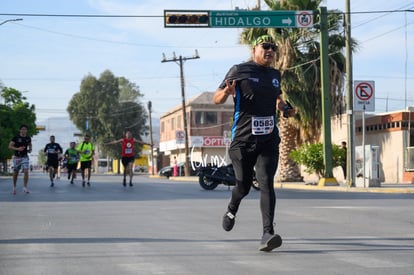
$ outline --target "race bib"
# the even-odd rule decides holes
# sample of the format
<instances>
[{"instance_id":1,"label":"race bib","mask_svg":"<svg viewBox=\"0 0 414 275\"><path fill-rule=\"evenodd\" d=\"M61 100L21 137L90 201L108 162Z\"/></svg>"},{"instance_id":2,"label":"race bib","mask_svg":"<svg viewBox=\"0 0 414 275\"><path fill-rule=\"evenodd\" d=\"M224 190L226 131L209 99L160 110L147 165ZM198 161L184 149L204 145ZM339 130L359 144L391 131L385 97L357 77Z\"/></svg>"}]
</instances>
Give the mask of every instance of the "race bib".
<instances>
[{"instance_id":1,"label":"race bib","mask_svg":"<svg viewBox=\"0 0 414 275\"><path fill-rule=\"evenodd\" d=\"M274 117L272 116L267 116L265 117L252 117L252 134L255 135L266 135L272 133L274 128Z\"/></svg>"},{"instance_id":2,"label":"race bib","mask_svg":"<svg viewBox=\"0 0 414 275\"><path fill-rule=\"evenodd\" d=\"M125 150L125 154L131 154L132 152L132 148L126 148Z\"/></svg>"}]
</instances>

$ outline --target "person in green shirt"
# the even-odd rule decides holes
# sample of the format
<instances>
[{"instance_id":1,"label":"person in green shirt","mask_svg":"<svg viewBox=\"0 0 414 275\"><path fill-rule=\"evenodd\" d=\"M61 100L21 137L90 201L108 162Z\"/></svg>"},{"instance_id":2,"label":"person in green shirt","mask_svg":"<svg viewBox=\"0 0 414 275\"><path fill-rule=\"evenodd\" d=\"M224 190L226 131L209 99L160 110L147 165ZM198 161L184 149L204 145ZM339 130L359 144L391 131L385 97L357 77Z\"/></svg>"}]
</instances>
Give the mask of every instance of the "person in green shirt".
<instances>
[{"instance_id":1,"label":"person in green shirt","mask_svg":"<svg viewBox=\"0 0 414 275\"><path fill-rule=\"evenodd\" d=\"M67 149L64 154L64 157L67 164L68 180L69 180L72 185L74 182L73 182L76 177L77 168L79 160L79 153L76 149L76 143L74 142L70 142L70 148Z\"/></svg>"},{"instance_id":2,"label":"person in green shirt","mask_svg":"<svg viewBox=\"0 0 414 275\"><path fill-rule=\"evenodd\" d=\"M85 177L87 180L87 185L90 186L90 182L91 172L92 162L94 154L94 146L90 141L90 136L86 135L84 137L84 141L77 146L76 150L79 152L80 156L80 165L82 177L82 186L85 187Z\"/></svg>"}]
</instances>

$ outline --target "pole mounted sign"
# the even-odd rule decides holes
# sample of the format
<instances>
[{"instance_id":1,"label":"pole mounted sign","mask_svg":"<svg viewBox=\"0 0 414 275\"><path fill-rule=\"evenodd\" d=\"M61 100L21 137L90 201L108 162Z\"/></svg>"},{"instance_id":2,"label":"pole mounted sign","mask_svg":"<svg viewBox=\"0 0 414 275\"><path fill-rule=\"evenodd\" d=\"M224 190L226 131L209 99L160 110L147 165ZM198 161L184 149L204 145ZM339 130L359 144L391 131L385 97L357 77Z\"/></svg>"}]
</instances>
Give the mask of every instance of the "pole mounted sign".
<instances>
[{"instance_id":1,"label":"pole mounted sign","mask_svg":"<svg viewBox=\"0 0 414 275\"><path fill-rule=\"evenodd\" d=\"M177 130L175 134L176 134L176 144L184 144L185 140L185 131L183 130Z\"/></svg>"},{"instance_id":2,"label":"pole mounted sign","mask_svg":"<svg viewBox=\"0 0 414 275\"><path fill-rule=\"evenodd\" d=\"M239 10L224 10L198 11L168 10L164 10L164 23L165 27L201 27L224 28L266 28L270 27L275 28L308 28L313 26L313 11L292 11L288 10L274 11L261 11Z\"/></svg>"},{"instance_id":3,"label":"pole mounted sign","mask_svg":"<svg viewBox=\"0 0 414 275\"><path fill-rule=\"evenodd\" d=\"M375 99L374 95L375 91L375 82L373 81L354 81L354 111L365 111L374 112L375 110Z\"/></svg>"},{"instance_id":4,"label":"pole mounted sign","mask_svg":"<svg viewBox=\"0 0 414 275\"><path fill-rule=\"evenodd\" d=\"M237 11L210 11L210 27L229 27L244 28L251 27L258 28L262 27L287 28L309 27L313 26L313 11L249 11L243 10Z\"/></svg>"}]
</instances>

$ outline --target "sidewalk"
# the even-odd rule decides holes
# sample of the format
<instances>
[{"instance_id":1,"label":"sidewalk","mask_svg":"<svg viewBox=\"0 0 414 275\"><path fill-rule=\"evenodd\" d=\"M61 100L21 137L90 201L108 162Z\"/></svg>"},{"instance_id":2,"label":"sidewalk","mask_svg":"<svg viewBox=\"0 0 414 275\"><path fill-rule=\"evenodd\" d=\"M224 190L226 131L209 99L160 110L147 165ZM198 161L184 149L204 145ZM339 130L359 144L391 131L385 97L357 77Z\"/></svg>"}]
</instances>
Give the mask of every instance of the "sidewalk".
<instances>
[{"instance_id":1,"label":"sidewalk","mask_svg":"<svg viewBox=\"0 0 414 275\"><path fill-rule=\"evenodd\" d=\"M289 189L316 190L334 191L353 192L365 192L388 193L414 193L414 184L406 184L398 183L400 184L382 183L380 187L369 187L365 188L357 187L350 187L344 184L341 184L337 186L319 186L311 183L303 182L285 182L281 183L275 182L274 185L275 188L284 189L282 188ZM171 177L168 179L175 181L193 181L198 183L198 177L194 176L188 177L182 176L184 177ZM160 176L150 176L149 177L156 178Z\"/></svg>"},{"instance_id":2,"label":"sidewalk","mask_svg":"<svg viewBox=\"0 0 414 275\"><path fill-rule=\"evenodd\" d=\"M282 183L278 182L274 182L274 187L280 189L293 189L308 190L331 191L354 192L365 192L388 193L398 193L402 194L406 193L410 193L414 194L414 184L390 183L381 183L381 187L369 187L365 188L357 187L350 187L342 183L338 186L319 186L312 183L302 182L286 182ZM198 176L192 176L188 177L184 176L179 177L170 177L169 180L176 181L188 181L198 183ZM12 180L11 176L0 176L0 182L8 181ZM158 175L148 175L149 178L165 178Z\"/></svg>"}]
</instances>

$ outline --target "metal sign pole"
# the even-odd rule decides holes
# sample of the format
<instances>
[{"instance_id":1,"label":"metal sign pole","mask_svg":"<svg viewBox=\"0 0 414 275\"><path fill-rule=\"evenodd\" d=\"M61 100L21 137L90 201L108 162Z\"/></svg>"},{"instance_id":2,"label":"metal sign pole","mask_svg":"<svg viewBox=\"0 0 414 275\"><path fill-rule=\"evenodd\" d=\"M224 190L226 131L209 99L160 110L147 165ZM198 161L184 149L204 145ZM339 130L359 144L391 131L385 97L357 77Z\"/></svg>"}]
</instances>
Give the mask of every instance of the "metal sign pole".
<instances>
[{"instance_id":1,"label":"metal sign pole","mask_svg":"<svg viewBox=\"0 0 414 275\"><path fill-rule=\"evenodd\" d=\"M365 105L363 106L362 117L362 140L363 158L363 174L362 172L363 179L363 183L364 189L366 186L366 173L365 168L366 164L365 147Z\"/></svg>"}]
</instances>

